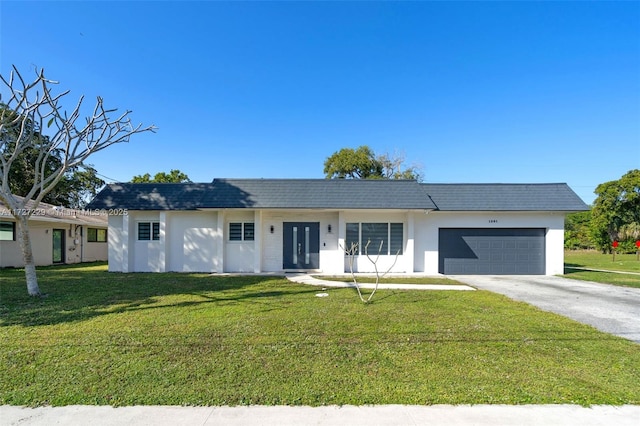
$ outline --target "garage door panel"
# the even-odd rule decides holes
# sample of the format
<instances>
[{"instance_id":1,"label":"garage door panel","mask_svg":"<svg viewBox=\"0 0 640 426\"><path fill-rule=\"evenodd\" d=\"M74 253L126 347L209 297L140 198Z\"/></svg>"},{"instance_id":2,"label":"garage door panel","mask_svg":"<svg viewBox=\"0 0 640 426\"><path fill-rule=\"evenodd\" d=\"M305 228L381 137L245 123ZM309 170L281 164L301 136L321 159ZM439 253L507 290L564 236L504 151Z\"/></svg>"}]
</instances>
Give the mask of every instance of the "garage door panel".
<instances>
[{"instance_id":1,"label":"garage door panel","mask_svg":"<svg viewBox=\"0 0 640 426\"><path fill-rule=\"evenodd\" d=\"M526 253L518 253L517 256L518 256L517 261L520 262L528 262L532 260L530 256Z\"/></svg>"},{"instance_id":2,"label":"garage door panel","mask_svg":"<svg viewBox=\"0 0 640 426\"><path fill-rule=\"evenodd\" d=\"M490 248L491 248L491 242L489 241L484 240L480 239L475 239L475 247L482 250L486 250Z\"/></svg>"},{"instance_id":3,"label":"garage door panel","mask_svg":"<svg viewBox=\"0 0 640 426\"><path fill-rule=\"evenodd\" d=\"M490 255L490 261L493 262L502 262L503 260L503 254L500 252L492 252Z\"/></svg>"},{"instance_id":4,"label":"garage door panel","mask_svg":"<svg viewBox=\"0 0 640 426\"><path fill-rule=\"evenodd\" d=\"M502 250L504 247L504 242L499 240L492 239L490 242L491 243L490 245L491 249L498 249Z\"/></svg>"},{"instance_id":5,"label":"garage door panel","mask_svg":"<svg viewBox=\"0 0 640 426\"><path fill-rule=\"evenodd\" d=\"M503 229L487 228L440 228L439 233L439 272L447 274L493 274L497 275L512 274L545 274L545 230L540 228L508 228Z\"/></svg>"}]
</instances>

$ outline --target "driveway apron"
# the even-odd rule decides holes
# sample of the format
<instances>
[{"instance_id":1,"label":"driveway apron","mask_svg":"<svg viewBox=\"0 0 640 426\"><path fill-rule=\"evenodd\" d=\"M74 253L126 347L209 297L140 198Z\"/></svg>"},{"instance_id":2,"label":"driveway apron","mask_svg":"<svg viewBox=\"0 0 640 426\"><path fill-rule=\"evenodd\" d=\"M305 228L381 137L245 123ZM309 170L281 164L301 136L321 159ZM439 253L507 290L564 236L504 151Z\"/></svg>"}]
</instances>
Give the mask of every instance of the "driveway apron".
<instances>
[{"instance_id":1,"label":"driveway apron","mask_svg":"<svg viewBox=\"0 0 640 426\"><path fill-rule=\"evenodd\" d=\"M640 343L640 288L632 288L575 280L554 276L452 276L451 278L480 289L502 294L512 299L526 302L543 310L556 313L594 327L599 330Z\"/></svg>"}]
</instances>

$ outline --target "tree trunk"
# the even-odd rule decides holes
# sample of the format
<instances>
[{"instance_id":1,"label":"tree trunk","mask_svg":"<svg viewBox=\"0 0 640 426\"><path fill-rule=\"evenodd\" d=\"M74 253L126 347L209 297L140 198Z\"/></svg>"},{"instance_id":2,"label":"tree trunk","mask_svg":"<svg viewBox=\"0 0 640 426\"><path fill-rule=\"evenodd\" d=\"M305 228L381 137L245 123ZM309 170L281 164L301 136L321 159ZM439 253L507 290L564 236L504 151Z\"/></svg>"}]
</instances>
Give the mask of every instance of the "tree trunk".
<instances>
[{"instance_id":1,"label":"tree trunk","mask_svg":"<svg viewBox=\"0 0 640 426\"><path fill-rule=\"evenodd\" d=\"M23 256L25 272L28 294L31 296L40 296L41 294L38 284L35 263L28 225L28 217L19 215L17 223L19 232L19 241Z\"/></svg>"}]
</instances>

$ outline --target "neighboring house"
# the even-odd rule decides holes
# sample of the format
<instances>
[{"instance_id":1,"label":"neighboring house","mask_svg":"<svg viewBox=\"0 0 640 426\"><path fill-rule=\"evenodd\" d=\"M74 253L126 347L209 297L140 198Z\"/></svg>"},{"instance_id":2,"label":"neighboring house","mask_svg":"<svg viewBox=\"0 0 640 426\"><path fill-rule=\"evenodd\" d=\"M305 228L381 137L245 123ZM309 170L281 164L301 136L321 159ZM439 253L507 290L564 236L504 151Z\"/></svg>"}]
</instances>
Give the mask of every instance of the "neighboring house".
<instances>
[{"instance_id":1,"label":"neighboring house","mask_svg":"<svg viewBox=\"0 0 640 426\"><path fill-rule=\"evenodd\" d=\"M315 271L331 274L348 272L349 266L343 249L359 242L360 250L354 261L356 272L372 272L373 266L363 253L363 246L370 240L369 254L376 254L383 242L377 268L386 269L395 262L392 272L436 274L564 274L564 218L567 213L586 210L588 206L565 184L424 184L408 180L280 179L216 179L211 183L160 184L110 184L98 194L88 208L109 211L109 270L121 272L258 272Z\"/></svg>"},{"instance_id":2,"label":"neighboring house","mask_svg":"<svg viewBox=\"0 0 640 426\"><path fill-rule=\"evenodd\" d=\"M34 211L29 221L30 236L35 263L39 266L57 264L69 264L82 262L103 261L107 260L108 254L107 231L107 216L100 212L68 209L41 202ZM16 221L6 206L0 201L0 267L24 267L22 252L18 239L18 230Z\"/></svg>"}]
</instances>

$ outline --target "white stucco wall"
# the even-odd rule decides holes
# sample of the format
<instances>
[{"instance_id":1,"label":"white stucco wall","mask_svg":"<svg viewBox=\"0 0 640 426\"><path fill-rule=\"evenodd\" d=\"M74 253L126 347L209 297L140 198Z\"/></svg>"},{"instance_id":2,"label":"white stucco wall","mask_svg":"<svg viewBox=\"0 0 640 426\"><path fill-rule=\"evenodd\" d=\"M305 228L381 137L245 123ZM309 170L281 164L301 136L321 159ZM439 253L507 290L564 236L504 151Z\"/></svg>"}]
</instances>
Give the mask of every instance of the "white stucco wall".
<instances>
[{"instance_id":1,"label":"white stucco wall","mask_svg":"<svg viewBox=\"0 0 640 426\"><path fill-rule=\"evenodd\" d=\"M21 251L19 245L17 241L0 241L0 267L17 267L22 265L22 258Z\"/></svg>"},{"instance_id":2,"label":"white stucco wall","mask_svg":"<svg viewBox=\"0 0 640 426\"><path fill-rule=\"evenodd\" d=\"M52 258L51 253L51 236L44 233L48 227L34 224L30 227L31 231L32 248L34 253L34 259L37 265L46 265L51 264ZM22 267L24 264L21 249L18 240L18 235L19 231L16 223L16 241L0 241L0 267ZM1 216L2 221L16 222ZM49 255L47 258L47 247L49 247L48 253Z\"/></svg>"},{"instance_id":3,"label":"white stucco wall","mask_svg":"<svg viewBox=\"0 0 640 426\"><path fill-rule=\"evenodd\" d=\"M67 226L65 233L66 251L66 263L74 263L87 262L104 261L108 259L108 242L88 242L88 228L102 228L97 226L77 225Z\"/></svg>"},{"instance_id":4,"label":"white stucco wall","mask_svg":"<svg viewBox=\"0 0 640 426\"><path fill-rule=\"evenodd\" d=\"M124 260L128 254L128 243L127 230L123 228L124 216L108 216L108 268L109 272L129 272L126 264Z\"/></svg>"},{"instance_id":5,"label":"white stucco wall","mask_svg":"<svg viewBox=\"0 0 640 426\"><path fill-rule=\"evenodd\" d=\"M109 270L128 272L156 271L207 272L283 272L283 222L320 222L320 271L324 273L342 273L348 270L348 264L340 246L344 246L346 223L361 222L403 223L403 251L391 272L422 272L428 274L438 274L438 228L544 228L546 232L545 260L547 275L562 274L564 267L564 213L520 212L504 213L482 212L412 212L354 211L296 211L272 210L264 211L242 210L171 212L130 212L129 216L109 216ZM255 240L238 242L227 240L230 222L255 222ZM161 221L160 241L137 241L137 223L141 221ZM357 256L354 267L357 272L374 272L374 267L365 256ZM378 270L385 270L393 263L395 256L381 256L378 262Z\"/></svg>"},{"instance_id":6,"label":"white stucco wall","mask_svg":"<svg viewBox=\"0 0 640 426\"><path fill-rule=\"evenodd\" d=\"M83 226L82 233L82 246L79 250L82 258L82 262L87 262L104 261L108 259L108 242L109 236L107 231L107 242L88 242L88 228L96 228L96 226Z\"/></svg>"},{"instance_id":7,"label":"white stucco wall","mask_svg":"<svg viewBox=\"0 0 640 426\"><path fill-rule=\"evenodd\" d=\"M30 235L34 260L37 266L44 266L53 264L53 252L52 229L57 228L64 229L65 224L57 224L53 225L45 222L33 222L29 224ZM12 261L12 265L2 265L6 266L23 267L24 263L22 259L22 253L18 240L19 236L16 236L16 241L11 243L9 250L13 253L8 256ZM5 251L3 248L2 253L4 259ZM16 233L20 232L16 228Z\"/></svg>"},{"instance_id":8,"label":"white stucco wall","mask_svg":"<svg viewBox=\"0 0 640 426\"><path fill-rule=\"evenodd\" d=\"M229 241L229 224L233 222L240 223L256 223L255 211L229 211L224 218L224 248L225 252L224 256L224 272L238 272L253 273L255 270L255 256L257 248L257 242L255 237L253 241ZM256 226L254 229L254 238L258 231Z\"/></svg>"},{"instance_id":9,"label":"white stucco wall","mask_svg":"<svg viewBox=\"0 0 640 426\"><path fill-rule=\"evenodd\" d=\"M133 267L133 271L138 272L165 272L165 236L160 228L160 240L153 240L139 241L137 235L139 222L160 222L160 212L148 212L129 212L128 222L129 236L130 257Z\"/></svg>"},{"instance_id":10,"label":"white stucco wall","mask_svg":"<svg viewBox=\"0 0 640 426\"><path fill-rule=\"evenodd\" d=\"M416 272L423 272L427 274L438 274L438 228L546 228L546 242L545 249L546 275L564 274L564 214L547 212L512 212L508 213L482 212L431 212L427 214L415 214L416 244L414 266Z\"/></svg>"},{"instance_id":11,"label":"white stucco wall","mask_svg":"<svg viewBox=\"0 0 640 426\"><path fill-rule=\"evenodd\" d=\"M107 260L107 243L87 243L86 226L81 226L71 223L35 220L30 222L29 227L34 259L37 266L53 265L53 229L64 229L65 247L64 259L66 264ZM16 234L16 241L0 241L0 267L24 267L22 252Z\"/></svg>"},{"instance_id":12,"label":"white stucco wall","mask_svg":"<svg viewBox=\"0 0 640 426\"><path fill-rule=\"evenodd\" d=\"M221 237L217 229L217 212L194 212L167 212L165 232L166 240L166 263L168 271L183 272L215 272L221 270L217 249L217 240Z\"/></svg>"}]
</instances>

